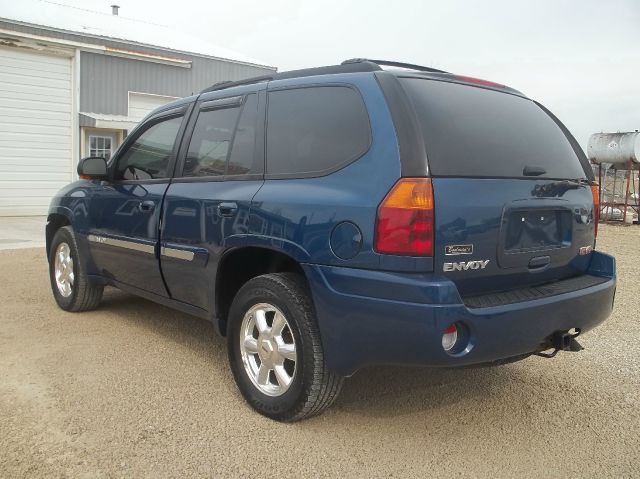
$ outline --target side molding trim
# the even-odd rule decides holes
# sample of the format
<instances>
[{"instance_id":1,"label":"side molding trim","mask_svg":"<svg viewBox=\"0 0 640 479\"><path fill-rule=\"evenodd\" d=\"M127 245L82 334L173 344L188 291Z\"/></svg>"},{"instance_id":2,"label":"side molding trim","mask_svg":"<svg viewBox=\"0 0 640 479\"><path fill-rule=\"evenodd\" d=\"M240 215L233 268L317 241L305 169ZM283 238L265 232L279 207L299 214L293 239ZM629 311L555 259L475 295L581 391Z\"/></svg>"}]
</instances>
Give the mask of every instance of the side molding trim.
<instances>
[{"instance_id":1,"label":"side molding trim","mask_svg":"<svg viewBox=\"0 0 640 479\"><path fill-rule=\"evenodd\" d=\"M195 255L193 251L190 251L172 248L162 246L160 252L161 256L188 261L193 261Z\"/></svg>"},{"instance_id":2,"label":"side molding trim","mask_svg":"<svg viewBox=\"0 0 640 479\"><path fill-rule=\"evenodd\" d=\"M135 241L130 241L89 234L87 237L88 241L90 242L112 246L141 252L153 255L155 254L155 247L152 245L134 242Z\"/></svg>"}]
</instances>

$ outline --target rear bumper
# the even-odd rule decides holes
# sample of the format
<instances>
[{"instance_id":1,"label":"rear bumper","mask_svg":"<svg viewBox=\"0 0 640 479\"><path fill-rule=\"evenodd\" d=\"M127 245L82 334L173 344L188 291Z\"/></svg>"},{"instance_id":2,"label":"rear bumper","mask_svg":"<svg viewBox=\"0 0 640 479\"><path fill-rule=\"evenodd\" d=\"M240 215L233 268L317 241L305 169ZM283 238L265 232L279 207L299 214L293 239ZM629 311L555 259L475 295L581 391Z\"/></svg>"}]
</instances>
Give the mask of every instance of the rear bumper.
<instances>
[{"instance_id":1,"label":"rear bumper","mask_svg":"<svg viewBox=\"0 0 640 479\"><path fill-rule=\"evenodd\" d=\"M589 287L529 301L484 308L469 308L464 305L454 284L449 280L429 274L406 274L313 265L304 265L315 303L326 359L330 368L337 373L348 376L363 367L376 364L396 364L455 367L496 361L542 350L553 332L578 328L583 332L590 330L606 319L612 310L616 284L614 257L594 251L588 274L605 278L602 283ZM469 346L459 354L448 354L441 346L442 332L454 322L462 322L469 332Z\"/></svg>"}]
</instances>

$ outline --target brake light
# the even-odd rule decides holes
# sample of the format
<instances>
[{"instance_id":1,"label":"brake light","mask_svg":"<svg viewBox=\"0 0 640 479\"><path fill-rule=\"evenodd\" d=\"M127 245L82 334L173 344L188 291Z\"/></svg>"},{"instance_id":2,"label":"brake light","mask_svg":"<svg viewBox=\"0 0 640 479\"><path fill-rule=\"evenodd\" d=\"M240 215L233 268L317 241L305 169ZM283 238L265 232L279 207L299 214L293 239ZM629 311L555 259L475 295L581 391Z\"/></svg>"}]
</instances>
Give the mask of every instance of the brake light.
<instances>
[{"instance_id":1,"label":"brake light","mask_svg":"<svg viewBox=\"0 0 640 479\"><path fill-rule=\"evenodd\" d=\"M374 248L378 253L418 256L433 256L434 207L432 183L429 178L401 178L392 188L379 206L377 213Z\"/></svg>"},{"instance_id":2,"label":"brake light","mask_svg":"<svg viewBox=\"0 0 640 479\"><path fill-rule=\"evenodd\" d=\"M592 184L591 188L593 200L594 212L594 217L595 235L597 238L598 226L600 218L600 213L599 190L599 186L596 184Z\"/></svg>"},{"instance_id":3,"label":"brake light","mask_svg":"<svg viewBox=\"0 0 640 479\"><path fill-rule=\"evenodd\" d=\"M505 88L505 85L482 79L472 77L456 75L455 77L456 79L464 82L469 83L496 88Z\"/></svg>"}]
</instances>

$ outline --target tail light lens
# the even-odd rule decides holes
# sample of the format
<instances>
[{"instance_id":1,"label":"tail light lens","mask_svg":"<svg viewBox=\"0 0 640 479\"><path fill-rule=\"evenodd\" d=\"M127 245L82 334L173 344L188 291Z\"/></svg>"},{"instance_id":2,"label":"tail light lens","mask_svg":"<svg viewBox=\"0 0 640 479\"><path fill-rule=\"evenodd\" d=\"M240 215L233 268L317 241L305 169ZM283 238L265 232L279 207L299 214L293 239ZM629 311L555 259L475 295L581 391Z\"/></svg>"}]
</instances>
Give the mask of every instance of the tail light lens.
<instances>
[{"instance_id":1,"label":"tail light lens","mask_svg":"<svg viewBox=\"0 0 640 479\"><path fill-rule=\"evenodd\" d=\"M387 254L419 256L433 256L434 207L432 183L429 178L401 178L392 188L378 207L374 248L377 252Z\"/></svg>"},{"instance_id":2,"label":"tail light lens","mask_svg":"<svg viewBox=\"0 0 640 479\"><path fill-rule=\"evenodd\" d=\"M599 185L591 185L591 189L593 198L594 212L594 217L595 235L597 236L599 220L600 220L600 212L599 189Z\"/></svg>"}]
</instances>

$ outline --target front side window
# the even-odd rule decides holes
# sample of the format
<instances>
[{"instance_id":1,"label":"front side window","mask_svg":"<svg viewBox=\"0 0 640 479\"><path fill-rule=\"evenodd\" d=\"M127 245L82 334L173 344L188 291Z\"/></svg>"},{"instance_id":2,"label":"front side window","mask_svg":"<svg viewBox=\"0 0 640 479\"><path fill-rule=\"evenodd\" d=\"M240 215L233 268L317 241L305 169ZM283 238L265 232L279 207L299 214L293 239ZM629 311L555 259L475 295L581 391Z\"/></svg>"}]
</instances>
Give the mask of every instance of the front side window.
<instances>
[{"instance_id":1,"label":"front side window","mask_svg":"<svg viewBox=\"0 0 640 479\"><path fill-rule=\"evenodd\" d=\"M94 157L101 157L108 161L111 158L112 152L112 137L108 136L99 136L89 135L89 141L90 147L89 156Z\"/></svg>"},{"instance_id":2,"label":"front side window","mask_svg":"<svg viewBox=\"0 0 640 479\"><path fill-rule=\"evenodd\" d=\"M168 170L173 154L175 141L183 118L181 116L158 122L147 129L131 144L118 161L116 172L116 179L131 180L141 180L163 178L167 178L171 175Z\"/></svg>"},{"instance_id":3,"label":"front side window","mask_svg":"<svg viewBox=\"0 0 640 479\"><path fill-rule=\"evenodd\" d=\"M298 175L319 175L346 165L360 156L368 149L371 139L370 125L365 105L359 93L352 88L339 86L328 86L324 87L310 87L273 91L268 94L267 143L267 174L294 177Z\"/></svg>"}]
</instances>

